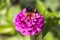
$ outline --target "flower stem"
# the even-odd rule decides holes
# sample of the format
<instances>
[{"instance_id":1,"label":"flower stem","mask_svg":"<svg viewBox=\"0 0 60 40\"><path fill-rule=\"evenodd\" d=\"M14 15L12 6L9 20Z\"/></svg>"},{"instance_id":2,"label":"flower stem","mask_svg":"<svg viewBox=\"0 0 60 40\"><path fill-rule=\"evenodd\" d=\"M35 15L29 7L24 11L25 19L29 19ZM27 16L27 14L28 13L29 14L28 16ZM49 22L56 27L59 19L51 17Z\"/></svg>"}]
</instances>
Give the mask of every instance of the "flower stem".
<instances>
[{"instance_id":1,"label":"flower stem","mask_svg":"<svg viewBox=\"0 0 60 40\"><path fill-rule=\"evenodd\" d=\"M25 36L25 40L33 40L32 36Z\"/></svg>"},{"instance_id":2,"label":"flower stem","mask_svg":"<svg viewBox=\"0 0 60 40\"><path fill-rule=\"evenodd\" d=\"M38 35L37 40L43 40L42 37L42 32Z\"/></svg>"}]
</instances>

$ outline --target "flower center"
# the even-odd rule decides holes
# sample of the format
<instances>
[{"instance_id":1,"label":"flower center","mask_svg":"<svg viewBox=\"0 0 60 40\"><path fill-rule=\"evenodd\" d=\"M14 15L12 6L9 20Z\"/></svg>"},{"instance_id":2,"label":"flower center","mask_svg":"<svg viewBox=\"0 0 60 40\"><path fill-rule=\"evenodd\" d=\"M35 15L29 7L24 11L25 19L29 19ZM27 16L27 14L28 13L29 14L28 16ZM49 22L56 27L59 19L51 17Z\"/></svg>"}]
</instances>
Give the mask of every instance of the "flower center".
<instances>
[{"instance_id":1,"label":"flower center","mask_svg":"<svg viewBox=\"0 0 60 40\"><path fill-rule=\"evenodd\" d=\"M30 19L35 18L35 13L31 12L28 13L27 14L26 12L25 17Z\"/></svg>"}]
</instances>

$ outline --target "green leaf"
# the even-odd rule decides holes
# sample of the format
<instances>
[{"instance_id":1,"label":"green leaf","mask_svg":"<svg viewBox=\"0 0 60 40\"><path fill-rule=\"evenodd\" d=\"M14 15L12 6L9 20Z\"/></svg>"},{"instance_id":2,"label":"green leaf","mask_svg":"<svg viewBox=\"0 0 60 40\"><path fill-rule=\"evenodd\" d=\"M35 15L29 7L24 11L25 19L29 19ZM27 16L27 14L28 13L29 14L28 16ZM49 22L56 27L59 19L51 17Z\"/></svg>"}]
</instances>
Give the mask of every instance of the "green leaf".
<instances>
[{"instance_id":1,"label":"green leaf","mask_svg":"<svg viewBox=\"0 0 60 40\"><path fill-rule=\"evenodd\" d=\"M17 35L5 38L7 39L5 40L25 40L24 37L19 34L17 34Z\"/></svg>"},{"instance_id":2,"label":"green leaf","mask_svg":"<svg viewBox=\"0 0 60 40\"><path fill-rule=\"evenodd\" d=\"M43 0L46 2L44 2L46 7L49 8L54 12L56 12L58 7L59 7L59 0Z\"/></svg>"},{"instance_id":3,"label":"green leaf","mask_svg":"<svg viewBox=\"0 0 60 40\"><path fill-rule=\"evenodd\" d=\"M44 38L43 40L54 40L54 37L52 33L50 32L48 32Z\"/></svg>"},{"instance_id":4,"label":"green leaf","mask_svg":"<svg viewBox=\"0 0 60 40\"><path fill-rule=\"evenodd\" d=\"M6 7L6 5L5 0L1 1L3 0L0 0L0 10L1 10Z\"/></svg>"},{"instance_id":5,"label":"green leaf","mask_svg":"<svg viewBox=\"0 0 60 40\"><path fill-rule=\"evenodd\" d=\"M43 3L44 2L39 1L41 0L36 0L36 6L39 12L43 14L44 14L44 12L46 9Z\"/></svg>"},{"instance_id":6,"label":"green leaf","mask_svg":"<svg viewBox=\"0 0 60 40\"><path fill-rule=\"evenodd\" d=\"M15 30L14 27L13 27L10 25L1 25L0 28L0 34L4 34L13 35L15 34Z\"/></svg>"},{"instance_id":7,"label":"green leaf","mask_svg":"<svg viewBox=\"0 0 60 40\"><path fill-rule=\"evenodd\" d=\"M0 40L3 40L1 36L0 35Z\"/></svg>"},{"instance_id":8,"label":"green leaf","mask_svg":"<svg viewBox=\"0 0 60 40\"><path fill-rule=\"evenodd\" d=\"M18 12L19 13L21 11L20 6L13 6L11 7L7 7L7 11L6 16L8 21L14 21L14 19Z\"/></svg>"}]
</instances>

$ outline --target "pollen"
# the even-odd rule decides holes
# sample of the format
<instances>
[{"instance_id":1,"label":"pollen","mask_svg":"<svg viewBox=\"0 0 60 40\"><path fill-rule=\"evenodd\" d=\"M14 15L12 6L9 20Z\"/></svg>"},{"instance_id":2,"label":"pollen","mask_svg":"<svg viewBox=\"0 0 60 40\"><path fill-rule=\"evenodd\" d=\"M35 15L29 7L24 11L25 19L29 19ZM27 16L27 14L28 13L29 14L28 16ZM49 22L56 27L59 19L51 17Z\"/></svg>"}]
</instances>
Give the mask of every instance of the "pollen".
<instances>
[{"instance_id":1,"label":"pollen","mask_svg":"<svg viewBox=\"0 0 60 40\"><path fill-rule=\"evenodd\" d=\"M26 18L30 18L31 19L36 17L35 13L31 12L27 13L25 15Z\"/></svg>"}]
</instances>

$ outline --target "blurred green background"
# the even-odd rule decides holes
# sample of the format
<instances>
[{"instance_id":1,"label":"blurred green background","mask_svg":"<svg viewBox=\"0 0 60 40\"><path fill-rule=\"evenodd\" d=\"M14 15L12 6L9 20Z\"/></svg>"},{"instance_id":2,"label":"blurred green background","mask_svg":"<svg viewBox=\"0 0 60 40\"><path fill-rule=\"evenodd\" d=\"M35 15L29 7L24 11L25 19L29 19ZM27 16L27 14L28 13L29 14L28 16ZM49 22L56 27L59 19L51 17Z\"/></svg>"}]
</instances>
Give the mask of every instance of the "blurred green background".
<instances>
[{"instance_id":1,"label":"blurred green background","mask_svg":"<svg viewBox=\"0 0 60 40\"><path fill-rule=\"evenodd\" d=\"M42 34L42 39L45 40L60 40L60 0L0 0L0 40L26 40L22 38L26 38L19 33L17 32L16 31L14 27L14 23L13 25L14 21L14 19L15 15L19 13L23 8L24 6L27 7L27 3L29 5L30 3L30 5L33 3L37 4L36 5L37 10L44 16L45 22L44 20L45 24L43 30L41 36ZM40 40L40 35L37 36L38 40ZM33 6L34 5L32 5L32 6ZM27 38L27 40L28 40L28 39Z\"/></svg>"}]
</instances>

